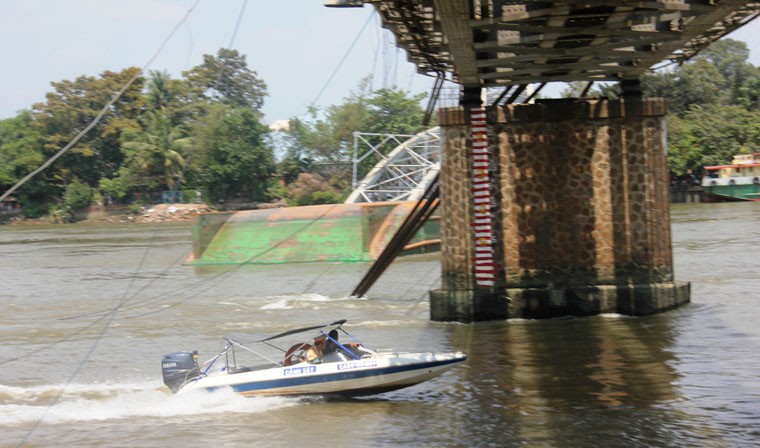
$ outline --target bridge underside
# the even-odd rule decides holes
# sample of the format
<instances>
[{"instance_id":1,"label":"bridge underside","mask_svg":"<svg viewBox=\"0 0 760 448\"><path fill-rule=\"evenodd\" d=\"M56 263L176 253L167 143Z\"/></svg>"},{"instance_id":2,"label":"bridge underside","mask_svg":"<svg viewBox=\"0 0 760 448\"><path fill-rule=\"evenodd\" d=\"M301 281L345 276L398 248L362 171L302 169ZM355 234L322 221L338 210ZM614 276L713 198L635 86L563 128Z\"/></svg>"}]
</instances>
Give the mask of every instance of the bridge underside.
<instances>
[{"instance_id":1,"label":"bridge underside","mask_svg":"<svg viewBox=\"0 0 760 448\"><path fill-rule=\"evenodd\" d=\"M373 4L382 17L384 26L396 35L398 46L406 50L409 58L423 74L435 75L449 73L455 81L466 87L488 87L559 81L619 81L638 78L652 66L663 61L684 61L714 41L754 19L760 11L760 3L743 1L699 0L636 1L614 0L577 1L573 0L539 1L467 0L374 0L367 3Z\"/></svg>"}]
</instances>

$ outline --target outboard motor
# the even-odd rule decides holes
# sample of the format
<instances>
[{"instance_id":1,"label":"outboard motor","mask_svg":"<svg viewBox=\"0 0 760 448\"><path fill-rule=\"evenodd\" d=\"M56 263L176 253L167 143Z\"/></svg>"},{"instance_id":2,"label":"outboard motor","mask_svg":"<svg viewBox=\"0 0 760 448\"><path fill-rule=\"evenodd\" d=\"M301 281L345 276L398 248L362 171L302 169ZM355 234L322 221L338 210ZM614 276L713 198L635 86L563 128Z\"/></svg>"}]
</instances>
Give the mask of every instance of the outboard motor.
<instances>
[{"instance_id":1,"label":"outboard motor","mask_svg":"<svg viewBox=\"0 0 760 448\"><path fill-rule=\"evenodd\" d=\"M200 375L200 369L198 365L198 351L191 352L177 352L164 355L162 362L163 383L175 394L185 382Z\"/></svg>"}]
</instances>

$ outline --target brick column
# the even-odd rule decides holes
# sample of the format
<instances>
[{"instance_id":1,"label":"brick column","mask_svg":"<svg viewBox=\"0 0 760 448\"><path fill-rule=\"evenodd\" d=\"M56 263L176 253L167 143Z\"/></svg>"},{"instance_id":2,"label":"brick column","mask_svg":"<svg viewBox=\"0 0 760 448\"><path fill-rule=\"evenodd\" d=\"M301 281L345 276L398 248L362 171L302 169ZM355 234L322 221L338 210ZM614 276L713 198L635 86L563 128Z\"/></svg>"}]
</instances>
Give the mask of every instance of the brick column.
<instances>
[{"instance_id":1,"label":"brick column","mask_svg":"<svg viewBox=\"0 0 760 448\"><path fill-rule=\"evenodd\" d=\"M664 311L689 301L689 283L674 282L671 246L667 168L664 151L664 100L633 97L619 100L558 100L526 105L508 105L489 111L489 147L493 185L491 193L494 202L493 249L499 269L494 288L485 288L475 283L475 245L470 226L473 214L471 136L467 116L461 108L445 109L438 115L444 138L444 156L441 174L442 288L431 292L431 319L467 321L518 317L546 317L613 312L636 315Z\"/></svg>"}]
</instances>

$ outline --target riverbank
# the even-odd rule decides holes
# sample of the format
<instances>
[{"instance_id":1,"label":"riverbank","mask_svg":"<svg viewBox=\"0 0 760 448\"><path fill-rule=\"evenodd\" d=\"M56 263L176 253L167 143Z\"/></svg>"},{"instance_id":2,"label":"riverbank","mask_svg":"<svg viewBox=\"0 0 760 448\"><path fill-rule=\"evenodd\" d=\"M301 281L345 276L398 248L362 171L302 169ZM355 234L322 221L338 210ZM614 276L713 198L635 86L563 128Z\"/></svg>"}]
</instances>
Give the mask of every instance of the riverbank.
<instances>
[{"instance_id":1,"label":"riverbank","mask_svg":"<svg viewBox=\"0 0 760 448\"><path fill-rule=\"evenodd\" d=\"M72 220L62 221L59 217L47 216L42 218L30 219L24 217L20 210L9 213L0 213L0 224L13 225L42 225L72 223L143 223L166 222L190 222L198 215L213 212L220 212L278 208L287 206L284 201L269 203L251 203L235 202L213 206L205 204L186 203L166 204L158 204L141 207L138 212L134 212L129 206L93 206L85 209L74 211Z\"/></svg>"},{"instance_id":2,"label":"riverbank","mask_svg":"<svg viewBox=\"0 0 760 448\"><path fill-rule=\"evenodd\" d=\"M142 223L165 222L190 222L199 214L215 211L212 207L205 204L156 204L151 206L141 207L139 212L135 213L127 207L120 206L102 207L93 207L73 212L73 219L65 223ZM0 222L7 225L37 225L62 224L61 219L51 216L41 218L31 219L26 218L20 213L6 214Z\"/></svg>"},{"instance_id":3,"label":"riverbank","mask_svg":"<svg viewBox=\"0 0 760 448\"><path fill-rule=\"evenodd\" d=\"M86 222L90 223L103 222L117 222L122 223L133 222L142 223L165 222L185 222L192 221L194 217L202 213L207 213L215 210L205 204L156 204L151 206L141 207L139 213L134 213L127 210L86 210L75 213L75 222Z\"/></svg>"}]
</instances>

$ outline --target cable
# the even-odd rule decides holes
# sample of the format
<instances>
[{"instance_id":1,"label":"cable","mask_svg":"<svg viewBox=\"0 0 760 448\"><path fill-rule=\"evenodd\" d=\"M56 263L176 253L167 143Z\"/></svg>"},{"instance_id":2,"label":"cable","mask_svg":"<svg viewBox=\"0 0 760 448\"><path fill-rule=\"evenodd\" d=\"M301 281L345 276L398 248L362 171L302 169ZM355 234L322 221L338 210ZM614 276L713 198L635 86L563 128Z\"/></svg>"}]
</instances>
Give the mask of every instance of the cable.
<instances>
[{"instance_id":1,"label":"cable","mask_svg":"<svg viewBox=\"0 0 760 448\"><path fill-rule=\"evenodd\" d=\"M200 0L196 0L180 21L178 22L153 55L143 67L139 69L137 73L116 93L89 124L66 145L38 168L27 175L8 190L0 196L0 201L4 200L17 189L37 174L44 170L65 153L95 126L109 110L110 108L123 94L144 72L155 60L163 50L165 46L179 28L187 19Z\"/></svg>"},{"instance_id":2,"label":"cable","mask_svg":"<svg viewBox=\"0 0 760 448\"><path fill-rule=\"evenodd\" d=\"M67 387L72 383L96 349L115 319L122 305L128 300L127 294L137 275L133 275L127 288L119 303L110 313L95 321L91 326L103 319L107 319L101 330L79 363L55 397L46 407L42 415L37 419L33 425L17 446L19 447L27 441L47 415L50 409L58 403ZM136 271L139 272L140 267L144 264L149 248L146 249Z\"/></svg>"},{"instance_id":3,"label":"cable","mask_svg":"<svg viewBox=\"0 0 760 448\"><path fill-rule=\"evenodd\" d=\"M288 237L283 238L277 243L265 250L235 265L230 269L217 276L220 278L238 269L242 266L250 263L254 260L276 249L283 244L288 241L290 237L305 230L321 219L340 204L335 204L325 210L318 216L308 222L302 227L293 231ZM206 291L204 289L197 294L164 307L160 309L139 314L127 316L125 319L131 319L159 313L180 305L185 303L197 297L202 293Z\"/></svg>"},{"instance_id":4,"label":"cable","mask_svg":"<svg viewBox=\"0 0 760 448\"><path fill-rule=\"evenodd\" d=\"M241 23L246 8L247 2L247 0L244 0L240 11L238 17L236 25L229 44L227 48L232 49L234 44L235 39Z\"/></svg>"},{"instance_id":5,"label":"cable","mask_svg":"<svg viewBox=\"0 0 760 448\"><path fill-rule=\"evenodd\" d=\"M194 43L192 31L188 26L187 30L188 32L189 44L189 48L186 57L184 66L186 70L187 69L188 69L193 50L194 44Z\"/></svg>"},{"instance_id":6,"label":"cable","mask_svg":"<svg viewBox=\"0 0 760 448\"><path fill-rule=\"evenodd\" d=\"M63 338L53 342L43 347L27 352L23 355L7 359L0 361L0 365L9 363L23 359L27 356L45 351L54 347L71 339L75 336L80 334L92 327L106 317L105 313L104 315L100 317L88 325L83 327L76 331Z\"/></svg>"},{"instance_id":7,"label":"cable","mask_svg":"<svg viewBox=\"0 0 760 448\"><path fill-rule=\"evenodd\" d=\"M89 125L85 128L69 143L40 167L26 176L0 197L0 201L4 199L14 191L34 176L46 168L66 152L99 122L109 109L118 99L155 60L179 28L189 17L201 0L196 0L170 32L150 59L111 99L101 110ZM60 391L46 407L44 413L39 417L17 445L19 447L23 445L36 430L39 425L46 417L50 409L59 402L66 388L73 382L103 338L117 315L120 308L127 299L127 295L135 276L132 280L117 306L109 315L102 329ZM141 261L140 266L144 263L148 251L146 250Z\"/></svg>"},{"instance_id":8,"label":"cable","mask_svg":"<svg viewBox=\"0 0 760 448\"><path fill-rule=\"evenodd\" d=\"M130 315L123 318L126 319L132 319L158 313L185 303L199 296L215 285L229 274L243 266L249 264L256 259L276 249L286 242L289 238L305 230L320 220L331 211L340 204L335 204L325 210L318 216L308 222L303 226L295 230L287 237L282 238L279 242L239 263L235 264L231 268L213 276L211 279L216 281L209 286L202 289L197 289L198 285L208 282L210 279L205 279L186 286L174 292L180 292L186 289L192 289L198 292L184 299L166 306L157 310L148 311L144 313ZM161 294L133 303L129 307L125 306L135 295L126 300L119 309L114 308L68 317L63 319L74 319L82 317L89 317L99 315L107 315L112 312L135 308L138 305L144 305L149 304L159 299L165 299L166 295ZM145 289L148 286L144 286L141 290Z\"/></svg>"},{"instance_id":9,"label":"cable","mask_svg":"<svg viewBox=\"0 0 760 448\"><path fill-rule=\"evenodd\" d=\"M330 84L337 73L351 52L366 28L369 24L375 13L374 8L371 13L358 33L351 44L348 49L339 62L323 86L314 100L310 103L309 108L313 107L317 102Z\"/></svg>"},{"instance_id":10,"label":"cable","mask_svg":"<svg viewBox=\"0 0 760 448\"><path fill-rule=\"evenodd\" d=\"M232 48L244 14L247 4L247 0L244 1L240 10L234 31L229 44L227 48ZM160 278L160 275L146 284L127 299L126 303L130 302L134 298L144 290ZM110 310L101 310L103 311L82 314L80 315L63 318L63 320L67 320L82 317L97 315L101 313L107 312ZM186 258L186 254L181 256L160 273L165 273L181 259ZM155 298L144 299L144 300L132 303L132 307L145 303L147 301L153 300ZM179 188L180 184L178 182L172 191L174 197ZM186 163L181 177L183 177L188 168L189 164ZM192 285L189 285L184 288L181 288L180 291L192 287ZM187 158L189 160L192 156L192 149Z\"/></svg>"}]
</instances>

